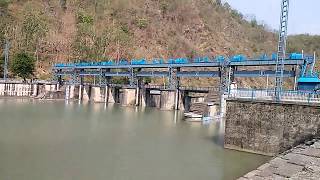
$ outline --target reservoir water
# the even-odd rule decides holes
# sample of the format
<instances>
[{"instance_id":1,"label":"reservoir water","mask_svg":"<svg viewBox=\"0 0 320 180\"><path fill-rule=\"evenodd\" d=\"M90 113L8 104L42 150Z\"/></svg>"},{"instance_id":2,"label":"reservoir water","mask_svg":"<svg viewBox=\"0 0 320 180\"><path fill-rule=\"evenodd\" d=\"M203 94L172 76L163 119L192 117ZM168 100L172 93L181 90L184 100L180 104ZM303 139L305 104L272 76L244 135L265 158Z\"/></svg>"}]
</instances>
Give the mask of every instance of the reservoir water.
<instances>
[{"instance_id":1,"label":"reservoir water","mask_svg":"<svg viewBox=\"0 0 320 180\"><path fill-rule=\"evenodd\" d=\"M0 180L7 180L231 180L243 175L267 161L269 157L223 149L223 123L215 122L209 125L202 125L198 123L189 123L181 120L181 114L149 108L141 109L100 104L83 104L59 102L39 101L24 99L0 99Z\"/></svg>"}]
</instances>

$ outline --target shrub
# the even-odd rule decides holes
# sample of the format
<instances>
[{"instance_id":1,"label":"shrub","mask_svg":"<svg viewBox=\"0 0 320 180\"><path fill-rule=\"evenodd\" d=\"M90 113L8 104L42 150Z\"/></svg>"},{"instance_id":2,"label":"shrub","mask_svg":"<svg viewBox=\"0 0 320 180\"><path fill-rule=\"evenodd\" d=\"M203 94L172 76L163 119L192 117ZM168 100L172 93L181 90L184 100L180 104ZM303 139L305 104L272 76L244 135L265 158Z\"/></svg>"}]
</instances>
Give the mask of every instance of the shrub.
<instances>
[{"instance_id":1,"label":"shrub","mask_svg":"<svg viewBox=\"0 0 320 180\"><path fill-rule=\"evenodd\" d=\"M35 70L35 61L33 57L28 55L27 53L21 52L22 53L18 53L14 56L13 61L12 61L10 66L11 70L14 74L15 75L20 77L24 79L25 82L26 80L26 79L31 77L33 74Z\"/></svg>"},{"instance_id":2,"label":"shrub","mask_svg":"<svg viewBox=\"0 0 320 180\"><path fill-rule=\"evenodd\" d=\"M83 13L84 12L79 12L77 16L77 23L80 24L88 24L92 25L94 20L95 19L91 16Z\"/></svg>"},{"instance_id":3,"label":"shrub","mask_svg":"<svg viewBox=\"0 0 320 180\"><path fill-rule=\"evenodd\" d=\"M141 19L137 19L136 24L138 28L143 29L147 27L148 25L148 20L144 18L139 18Z\"/></svg>"}]
</instances>

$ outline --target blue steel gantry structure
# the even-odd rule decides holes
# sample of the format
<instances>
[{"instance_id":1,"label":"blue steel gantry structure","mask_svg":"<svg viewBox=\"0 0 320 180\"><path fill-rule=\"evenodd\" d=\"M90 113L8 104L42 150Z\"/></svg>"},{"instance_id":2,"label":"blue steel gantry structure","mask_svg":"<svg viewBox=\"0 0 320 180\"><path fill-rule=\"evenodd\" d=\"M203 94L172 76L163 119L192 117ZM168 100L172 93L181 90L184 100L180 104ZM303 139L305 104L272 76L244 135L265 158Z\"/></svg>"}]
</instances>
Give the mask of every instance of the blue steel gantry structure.
<instances>
[{"instance_id":1,"label":"blue steel gantry structure","mask_svg":"<svg viewBox=\"0 0 320 180\"><path fill-rule=\"evenodd\" d=\"M218 56L214 58L206 57L201 57L193 59L184 58L170 59L166 60L160 59L153 59L152 61L148 61L145 59L126 61L128 60L121 60L117 63L112 61L94 62L83 62L62 64L60 63L54 65L53 70L54 74L60 81L67 76L69 80L67 83L74 84L83 84L83 77L95 77L99 79L98 84L102 86L109 85L112 77L127 77L130 83L130 87L134 88L140 85L139 80L145 77L155 78L160 77L169 79L167 89L178 89L180 85L180 78L196 78L200 77L213 78L220 78L220 90L223 92L227 92L229 86L232 82L234 78L241 78L248 77L252 78L257 77L264 77L277 78L277 71L273 70L269 70L278 65L277 55L275 54L270 57L263 55L261 57L253 59L248 59L242 55L237 55L230 58L222 56ZM282 73L282 78L296 78L305 77L308 72L314 74L313 70L315 61L316 60L314 56L305 56L300 53L287 54L283 62L284 69Z\"/></svg>"}]
</instances>

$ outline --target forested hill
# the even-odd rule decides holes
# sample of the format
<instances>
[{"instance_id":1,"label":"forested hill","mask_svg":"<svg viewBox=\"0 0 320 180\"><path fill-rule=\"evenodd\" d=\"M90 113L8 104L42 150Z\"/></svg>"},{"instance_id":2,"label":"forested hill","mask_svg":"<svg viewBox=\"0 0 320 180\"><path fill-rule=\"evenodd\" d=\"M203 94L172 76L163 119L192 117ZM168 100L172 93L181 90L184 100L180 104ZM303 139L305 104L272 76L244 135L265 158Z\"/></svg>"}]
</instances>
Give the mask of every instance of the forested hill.
<instances>
[{"instance_id":1,"label":"forested hill","mask_svg":"<svg viewBox=\"0 0 320 180\"><path fill-rule=\"evenodd\" d=\"M242 54L253 56L263 53L271 53L276 49L277 39L276 34L254 19L248 20L239 12L231 8L229 4L222 4L220 0L0 0L0 39L2 43L6 37L11 43L11 54L21 51L25 51L33 55L37 60L37 77L49 77L51 63L65 61L72 61L76 59L88 59L99 60L123 58L151 58L160 57L164 58L173 57L189 57L209 55L221 55Z\"/></svg>"}]
</instances>

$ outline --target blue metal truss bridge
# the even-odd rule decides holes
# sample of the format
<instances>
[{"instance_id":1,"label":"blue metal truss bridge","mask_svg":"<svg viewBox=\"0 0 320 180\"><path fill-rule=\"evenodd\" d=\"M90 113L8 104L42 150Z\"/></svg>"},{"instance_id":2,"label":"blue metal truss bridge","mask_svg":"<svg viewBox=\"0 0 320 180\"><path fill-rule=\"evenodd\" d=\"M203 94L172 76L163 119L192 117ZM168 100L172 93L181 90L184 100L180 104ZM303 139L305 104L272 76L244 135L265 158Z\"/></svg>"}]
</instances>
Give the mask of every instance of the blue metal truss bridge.
<instances>
[{"instance_id":1,"label":"blue metal truss bridge","mask_svg":"<svg viewBox=\"0 0 320 180\"><path fill-rule=\"evenodd\" d=\"M167 59L169 60L155 59L148 61L145 59L121 60L117 62L111 60L99 62L81 61L73 63L68 63L64 64L60 63L53 66L54 75L60 80L65 76L69 77L69 83L74 84L82 84L84 77L98 77L100 85L109 85L111 77L128 77L131 87L135 87L139 84L139 80L144 77L157 78L157 77L168 78L169 86L172 89L176 89L180 86L179 82L181 78L197 78L201 77L212 78L220 78L220 87L222 91L226 91L231 82L236 78L240 78L251 77L249 78L265 77L276 78L278 73L275 67L277 66L278 62L276 53L271 56L263 55L259 58L249 59L242 55L237 55L230 58L222 56L218 56L214 58L208 57L200 57L192 59L185 58ZM314 73L315 56L311 55L310 56L299 53L290 53L292 54L287 54L283 62L284 69L282 73L284 78L305 78L311 76L315 76Z\"/></svg>"}]
</instances>

